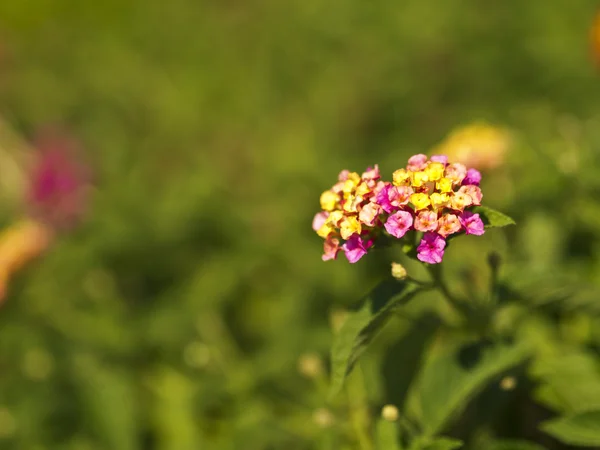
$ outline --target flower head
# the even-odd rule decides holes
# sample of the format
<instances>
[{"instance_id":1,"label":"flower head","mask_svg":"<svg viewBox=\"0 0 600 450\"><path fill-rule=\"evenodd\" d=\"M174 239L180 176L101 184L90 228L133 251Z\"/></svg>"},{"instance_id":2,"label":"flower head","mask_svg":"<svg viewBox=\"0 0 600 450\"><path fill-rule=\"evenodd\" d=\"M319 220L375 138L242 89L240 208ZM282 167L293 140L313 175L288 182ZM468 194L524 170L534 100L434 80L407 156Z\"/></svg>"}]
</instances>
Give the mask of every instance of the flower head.
<instances>
[{"instance_id":1,"label":"flower head","mask_svg":"<svg viewBox=\"0 0 600 450\"><path fill-rule=\"evenodd\" d=\"M313 229L325 240L323 260L335 259L339 250L343 250L348 260L353 263L361 258L383 233L400 240L409 232L425 232L417 251L420 261L433 264L441 262L446 244L445 238L463 231L467 234L483 234L483 224L479 216L468 210L472 205L481 205L482 193L480 188L481 174L476 170L459 163L449 163L446 155L437 155L428 160L425 155L419 154L410 158L406 167L393 171L393 182L382 180L378 165L368 169L360 175L356 172L342 171L333 187L321 195L322 211L313 218Z\"/></svg>"}]
</instances>

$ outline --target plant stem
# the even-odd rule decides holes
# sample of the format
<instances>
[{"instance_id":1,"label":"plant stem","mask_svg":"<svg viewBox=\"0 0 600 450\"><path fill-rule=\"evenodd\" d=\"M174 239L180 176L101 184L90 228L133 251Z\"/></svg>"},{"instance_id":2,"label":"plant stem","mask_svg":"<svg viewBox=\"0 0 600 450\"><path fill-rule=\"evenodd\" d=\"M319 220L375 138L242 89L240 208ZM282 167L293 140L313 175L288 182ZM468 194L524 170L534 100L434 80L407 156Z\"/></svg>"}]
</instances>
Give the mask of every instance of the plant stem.
<instances>
[{"instance_id":1,"label":"plant stem","mask_svg":"<svg viewBox=\"0 0 600 450\"><path fill-rule=\"evenodd\" d=\"M434 265L427 265L427 268L432 278L434 286L440 291L454 309L461 313L465 313L465 307L457 297L452 294L443 279L442 273L441 264L436 264Z\"/></svg>"},{"instance_id":2,"label":"plant stem","mask_svg":"<svg viewBox=\"0 0 600 450\"><path fill-rule=\"evenodd\" d=\"M352 427L361 450L374 450L374 445L369 434L369 417L367 405L367 395L364 378L361 369L357 366L354 370L353 375L349 380L348 390L349 414Z\"/></svg>"}]
</instances>

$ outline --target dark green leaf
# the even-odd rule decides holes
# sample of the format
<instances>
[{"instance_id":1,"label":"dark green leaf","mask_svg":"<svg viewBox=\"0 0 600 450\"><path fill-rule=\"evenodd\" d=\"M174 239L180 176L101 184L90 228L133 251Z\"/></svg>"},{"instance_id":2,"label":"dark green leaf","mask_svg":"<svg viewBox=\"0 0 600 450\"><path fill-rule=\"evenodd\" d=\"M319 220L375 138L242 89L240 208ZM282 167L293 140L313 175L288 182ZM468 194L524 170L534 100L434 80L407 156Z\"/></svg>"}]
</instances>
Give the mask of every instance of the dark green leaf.
<instances>
[{"instance_id":1,"label":"dark green leaf","mask_svg":"<svg viewBox=\"0 0 600 450\"><path fill-rule=\"evenodd\" d=\"M500 212L488 207L482 206L477 206L472 208L472 212L479 214L486 228L497 227L503 227L515 224L514 220L510 217Z\"/></svg>"},{"instance_id":2,"label":"dark green leaf","mask_svg":"<svg viewBox=\"0 0 600 450\"><path fill-rule=\"evenodd\" d=\"M546 450L545 448L535 443L523 440L503 440L499 441L492 442L489 446L485 446L485 450Z\"/></svg>"},{"instance_id":3,"label":"dark green leaf","mask_svg":"<svg viewBox=\"0 0 600 450\"><path fill-rule=\"evenodd\" d=\"M594 410L560 418L545 422L541 425L541 429L562 442L570 445L596 447L600 445L600 410Z\"/></svg>"},{"instance_id":4,"label":"dark green leaf","mask_svg":"<svg viewBox=\"0 0 600 450\"><path fill-rule=\"evenodd\" d=\"M452 450L459 449L463 446L463 442L459 440L450 438L442 437L435 438L423 437L418 437L412 444L409 450Z\"/></svg>"},{"instance_id":5,"label":"dark green leaf","mask_svg":"<svg viewBox=\"0 0 600 450\"><path fill-rule=\"evenodd\" d=\"M338 393L357 360L375 336L387 322L397 307L411 299L422 288L406 280L402 281L391 279L382 282L362 301L360 309L350 314L339 331L334 340L331 353L332 365L332 374L330 392L330 398Z\"/></svg>"},{"instance_id":6,"label":"dark green leaf","mask_svg":"<svg viewBox=\"0 0 600 450\"><path fill-rule=\"evenodd\" d=\"M529 349L523 346L495 345L487 345L482 348L476 361L467 366L459 360L460 352L447 350L443 353L432 357L425 365L418 382L414 388L409 399L409 414L420 423L425 434L431 436L441 432L451 419L456 419L458 414L479 391L483 389L490 380L525 360L529 354Z\"/></svg>"}]
</instances>

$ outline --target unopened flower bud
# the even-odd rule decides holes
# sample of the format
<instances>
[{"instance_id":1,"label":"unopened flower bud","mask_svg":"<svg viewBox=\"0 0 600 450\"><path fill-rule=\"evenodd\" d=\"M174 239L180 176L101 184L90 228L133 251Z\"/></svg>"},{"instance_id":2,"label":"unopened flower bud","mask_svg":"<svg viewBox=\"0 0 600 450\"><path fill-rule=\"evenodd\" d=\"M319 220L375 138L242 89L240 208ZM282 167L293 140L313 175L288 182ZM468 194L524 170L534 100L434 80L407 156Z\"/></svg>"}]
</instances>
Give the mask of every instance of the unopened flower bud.
<instances>
[{"instance_id":1,"label":"unopened flower bud","mask_svg":"<svg viewBox=\"0 0 600 450\"><path fill-rule=\"evenodd\" d=\"M323 373L323 365L322 360L318 354L314 353L308 353L301 355L298 361L298 371L304 376L308 378L315 378Z\"/></svg>"},{"instance_id":2,"label":"unopened flower bud","mask_svg":"<svg viewBox=\"0 0 600 450\"><path fill-rule=\"evenodd\" d=\"M516 386L517 382L515 377L511 376L505 376L500 382L500 386L502 390L509 391L513 390Z\"/></svg>"},{"instance_id":3,"label":"unopened flower bud","mask_svg":"<svg viewBox=\"0 0 600 450\"><path fill-rule=\"evenodd\" d=\"M313 419L316 424L322 428L327 428L331 426L334 422L334 417L328 409L324 408L320 408L315 410L313 414Z\"/></svg>"},{"instance_id":4,"label":"unopened flower bud","mask_svg":"<svg viewBox=\"0 0 600 450\"><path fill-rule=\"evenodd\" d=\"M382 418L387 421L392 422L398 420L399 416L399 412L398 408L394 405L388 404L383 407L381 413Z\"/></svg>"},{"instance_id":5,"label":"unopened flower bud","mask_svg":"<svg viewBox=\"0 0 600 450\"><path fill-rule=\"evenodd\" d=\"M407 271L404 266L398 263L393 262L391 265L391 273L394 278L398 280L402 280L406 278L407 276Z\"/></svg>"}]
</instances>

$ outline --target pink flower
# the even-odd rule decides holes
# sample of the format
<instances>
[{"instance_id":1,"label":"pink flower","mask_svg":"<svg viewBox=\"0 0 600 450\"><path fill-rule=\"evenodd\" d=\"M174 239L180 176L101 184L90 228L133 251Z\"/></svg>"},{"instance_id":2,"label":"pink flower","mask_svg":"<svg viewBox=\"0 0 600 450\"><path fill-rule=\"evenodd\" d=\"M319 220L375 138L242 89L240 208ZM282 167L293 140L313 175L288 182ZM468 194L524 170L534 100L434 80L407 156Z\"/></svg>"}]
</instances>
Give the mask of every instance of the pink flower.
<instances>
[{"instance_id":1,"label":"pink flower","mask_svg":"<svg viewBox=\"0 0 600 450\"><path fill-rule=\"evenodd\" d=\"M342 182L347 180L350 173L350 171L346 169L340 172L338 176L338 181Z\"/></svg>"},{"instance_id":2,"label":"pink flower","mask_svg":"<svg viewBox=\"0 0 600 450\"><path fill-rule=\"evenodd\" d=\"M446 167L445 177L449 179L456 185L460 185L465 178L467 174L467 168L463 164L457 163L453 163Z\"/></svg>"},{"instance_id":3,"label":"pink flower","mask_svg":"<svg viewBox=\"0 0 600 450\"><path fill-rule=\"evenodd\" d=\"M375 202L380 205L385 212L389 213L393 212L396 208L392 205L390 201L390 197L389 193L393 186L391 183L386 183L377 193L375 198Z\"/></svg>"},{"instance_id":4,"label":"pink flower","mask_svg":"<svg viewBox=\"0 0 600 450\"><path fill-rule=\"evenodd\" d=\"M358 233L355 233L343 244L342 248L344 251L346 257L350 263L355 263L363 257L367 253L367 249L372 246L373 242L372 240L367 241L366 243L363 241Z\"/></svg>"},{"instance_id":5,"label":"pink flower","mask_svg":"<svg viewBox=\"0 0 600 450\"><path fill-rule=\"evenodd\" d=\"M373 168L369 167L362 175L361 178L364 180L378 180L380 177L380 172L377 164L375 164Z\"/></svg>"},{"instance_id":6,"label":"pink flower","mask_svg":"<svg viewBox=\"0 0 600 450\"><path fill-rule=\"evenodd\" d=\"M402 238L410 228L413 223L413 217L409 212L405 211L399 211L389 216L384 226L387 232L391 235L397 238Z\"/></svg>"},{"instance_id":7,"label":"pink flower","mask_svg":"<svg viewBox=\"0 0 600 450\"><path fill-rule=\"evenodd\" d=\"M323 211L316 214L313 219L312 226L312 227L314 231L318 231L320 229L327 219L329 215L329 213L325 211Z\"/></svg>"},{"instance_id":8,"label":"pink flower","mask_svg":"<svg viewBox=\"0 0 600 450\"><path fill-rule=\"evenodd\" d=\"M377 218L382 211L382 209L380 205L371 202L366 205L362 209L359 214L359 220L364 224L368 226L374 226Z\"/></svg>"},{"instance_id":9,"label":"pink flower","mask_svg":"<svg viewBox=\"0 0 600 450\"><path fill-rule=\"evenodd\" d=\"M335 260L340 249L339 245L339 241L337 238L327 237L324 243L324 253L322 256L323 261L331 260Z\"/></svg>"},{"instance_id":10,"label":"pink flower","mask_svg":"<svg viewBox=\"0 0 600 450\"><path fill-rule=\"evenodd\" d=\"M438 232L444 238L461 230L461 223L459 219L456 215L452 214L446 214L439 219L438 224L439 225Z\"/></svg>"},{"instance_id":11,"label":"pink flower","mask_svg":"<svg viewBox=\"0 0 600 450\"><path fill-rule=\"evenodd\" d=\"M482 195L481 189L478 186L474 185L464 185L457 191L467 195L472 198L472 205L481 205Z\"/></svg>"},{"instance_id":12,"label":"pink flower","mask_svg":"<svg viewBox=\"0 0 600 450\"><path fill-rule=\"evenodd\" d=\"M426 210L419 212L414 222L414 227L416 230L425 232L428 231L436 231L438 224L438 217L437 212Z\"/></svg>"},{"instance_id":13,"label":"pink flower","mask_svg":"<svg viewBox=\"0 0 600 450\"><path fill-rule=\"evenodd\" d=\"M407 169L414 172L423 170L426 167L427 163L427 156L423 154L419 154L412 156L408 161Z\"/></svg>"},{"instance_id":14,"label":"pink flower","mask_svg":"<svg viewBox=\"0 0 600 450\"><path fill-rule=\"evenodd\" d=\"M481 173L477 170L473 168L467 170L467 173L465 178L462 183L464 185L474 185L479 186L480 183L482 178Z\"/></svg>"},{"instance_id":15,"label":"pink flower","mask_svg":"<svg viewBox=\"0 0 600 450\"><path fill-rule=\"evenodd\" d=\"M38 141L37 146L39 151L30 176L30 183L28 195L28 205L33 215L45 222L58 227L68 227L80 219L85 209L87 189L89 174L87 168L79 161L77 144L69 138L56 134L44 134Z\"/></svg>"},{"instance_id":16,"label":"pink flower","mask_svg":"<svg viewBox=\"0 0 600 450\"><path fill-rule=\"evenodd\" d=\"M443 163L441 164L447 165L448 161L448 157L445 155L432 155L429 161Z\"/></svg>"},{"instance_id":17,"label":"pink flower","mask_svg":"<svg viewBox=\"0 0 600 450\"><path fill-rule=\"evenodd\" d=\"M479 235L483 235L485 230L484 229L484 225L479 215L470 211L464 211L460 217L460 221L464 229L466 234Z\"/></svg>"},{"instance_id":18,"label":"pink flower","mask_svg":"<svg viewBox=\"0 0 600 450\"><path fill-rule=\"evenodd\" d=\"M414 192L412 188L413 187L401 185L403 186L392 186L388 191L388 195L389 203L396 209L400 207L408 204L410 197Z\"/></svg>"},{"instance_id":19,"label":"pink flower","mask_svg":"<svg viewBox=\"0 0 600 450\"><path fill-rule=\"evenodd\" d=\"M417 257L420 261L432 264L436 264L441 262L444 254L444 249L446 245L446 241L442 237L435 233L427 232L423 237L420 244L417 249L418 254Z\"/></svg>"}]
</instances>

